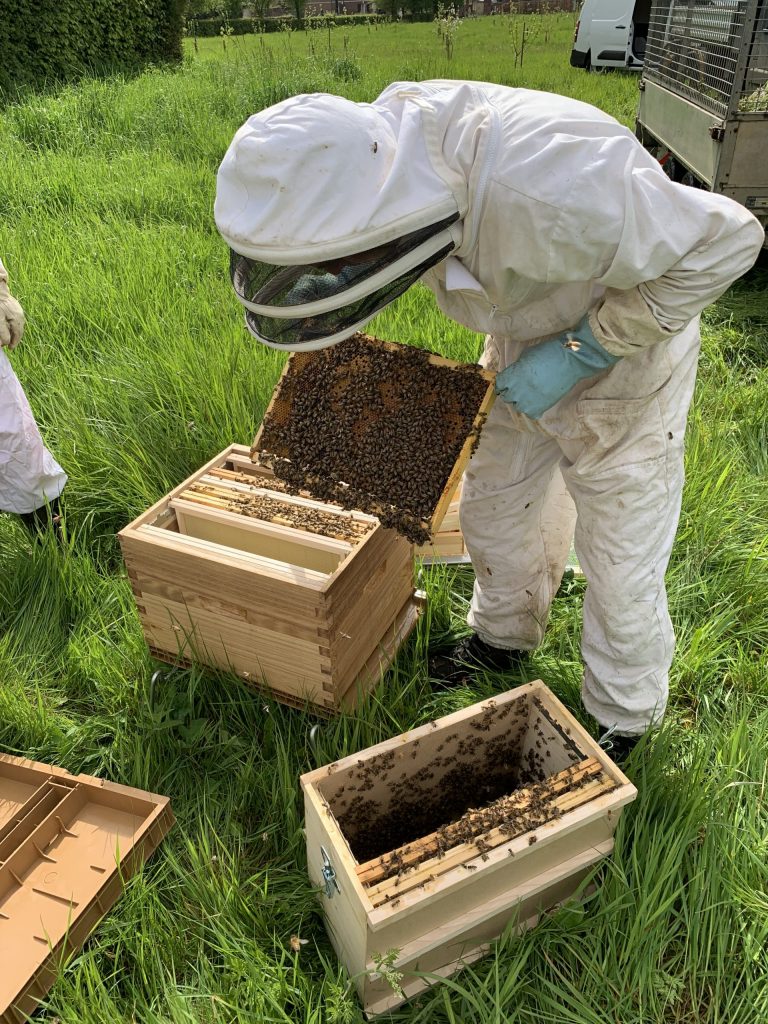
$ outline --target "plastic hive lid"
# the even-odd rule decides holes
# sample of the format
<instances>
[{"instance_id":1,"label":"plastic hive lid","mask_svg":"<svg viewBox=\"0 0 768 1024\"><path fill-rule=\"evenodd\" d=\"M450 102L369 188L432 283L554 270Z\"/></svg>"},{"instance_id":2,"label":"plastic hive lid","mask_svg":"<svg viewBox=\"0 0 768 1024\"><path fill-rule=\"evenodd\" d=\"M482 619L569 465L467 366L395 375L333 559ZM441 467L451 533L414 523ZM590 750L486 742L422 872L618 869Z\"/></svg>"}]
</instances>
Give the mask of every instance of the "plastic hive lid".
<instances>
[{"instance_id":1,"label":"plastic hive lid","mask_svg":"<svg viewBox=\"0 0 768 1024\"><path fill-rule=\"evenodd\" d=\"M125 882L160 843L174 822L168 798L86 776L73 776L62 769L0 754L0 964L0 1024L23 1022L54 982L59 968L73 951L79 949L95 926L120 895Z\"/></svg>"},{"instance_id":2,"label":"plastic hive lid","mask_svg":"<svg viewBox=\"0 0 768 1024\"><path fill-rule=\"evenodd\" d=\"M291 356L278 383L253 446L252 458L312 497L377 516L384 526L392 526L419 544L437 532L494 400L494 375L474 365L456 362L425 351L359 334L331 348Z\"/></svg>"}]
</instances>

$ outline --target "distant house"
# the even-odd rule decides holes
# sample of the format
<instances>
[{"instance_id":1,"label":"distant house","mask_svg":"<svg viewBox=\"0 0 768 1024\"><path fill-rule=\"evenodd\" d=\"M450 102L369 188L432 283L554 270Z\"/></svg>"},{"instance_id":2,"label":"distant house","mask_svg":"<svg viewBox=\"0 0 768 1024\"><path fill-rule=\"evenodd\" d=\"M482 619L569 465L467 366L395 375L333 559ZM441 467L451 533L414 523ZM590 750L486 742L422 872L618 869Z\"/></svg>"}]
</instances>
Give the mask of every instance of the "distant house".
<instances>
[{"instance_id":1,"label":"distant house","mask_svg":"<svg viewBox=\"0 0 768 1024\"><path fill-rule=\"evenodd\" d=\"M307 0L307 12L323 14L376 14L376 0ZM286 0L286 2L270 7L267 13L268 17L278 17L292 13L291 0ZM246 5L242 9L242 18L255 18L256 14L253 8Z\"/></svg>"}]
</instances>

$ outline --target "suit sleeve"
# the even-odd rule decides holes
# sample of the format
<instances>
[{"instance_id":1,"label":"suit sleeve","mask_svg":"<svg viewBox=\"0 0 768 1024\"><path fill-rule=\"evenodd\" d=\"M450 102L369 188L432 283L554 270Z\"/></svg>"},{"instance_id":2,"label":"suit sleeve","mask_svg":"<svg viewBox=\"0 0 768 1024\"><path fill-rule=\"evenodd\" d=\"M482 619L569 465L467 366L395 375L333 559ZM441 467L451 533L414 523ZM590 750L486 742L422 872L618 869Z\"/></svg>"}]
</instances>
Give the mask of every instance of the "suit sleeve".
<instances>
[{"instance_id":1,"label":"suit sleeve","mask_svg":"<svg viewBox=\"0 0 768 1024\"><path fill-rule=\"evenodd\" d=\"M595 147L592 164L575 179L556 225L550 250L549 280L593 279L605 286L605 294L589 315L590 325L598 341L612 354L625 357L678 333L754 264L764 241L764 231L754 215L727 197L672 182L652 157L628 134Z\"/></svg>"}]
</instances>

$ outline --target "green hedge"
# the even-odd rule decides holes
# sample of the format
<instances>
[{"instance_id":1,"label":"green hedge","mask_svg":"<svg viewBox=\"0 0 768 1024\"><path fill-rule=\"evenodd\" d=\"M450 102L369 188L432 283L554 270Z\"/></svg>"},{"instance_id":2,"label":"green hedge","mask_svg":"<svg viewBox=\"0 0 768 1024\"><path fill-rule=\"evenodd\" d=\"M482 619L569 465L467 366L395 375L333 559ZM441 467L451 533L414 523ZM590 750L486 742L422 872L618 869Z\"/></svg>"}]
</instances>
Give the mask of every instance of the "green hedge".
<instances>
[{"instance_id":1,"label":"green hedge","mask_svg":"<svg viewBox=\"0 0 768 1024\"><path fill-rule=\"evenodd\" d=\"M196 34L198 38L220 36L225 25L231 29L233 35L280 31L283 25L287 23L293 28L304 29L304 22L297 22L293 17L269 18L262 21L255 19L233 18L226 20L220 18L190 19L187 24L187 33L191 38ZM329 21L335 26L342 27L353 25L364 25L385 20L381 15L369 14L354 14L352 15L325 15L312 18L313 24L327 25Z\"/></svg>"},{"instance_id":2,"label":"green hedge","mask_svg":"<svg viewBox=\"0 0 768 1024\"><path fill-rule=\"evenodd\" d=\"M14 93L21 89L75 79L86 73L135 70L147 64L181 60L182 17L185 0L34 0L2 0L3 14L0 18L0 91Z\"/></svg>"}]
</instances>

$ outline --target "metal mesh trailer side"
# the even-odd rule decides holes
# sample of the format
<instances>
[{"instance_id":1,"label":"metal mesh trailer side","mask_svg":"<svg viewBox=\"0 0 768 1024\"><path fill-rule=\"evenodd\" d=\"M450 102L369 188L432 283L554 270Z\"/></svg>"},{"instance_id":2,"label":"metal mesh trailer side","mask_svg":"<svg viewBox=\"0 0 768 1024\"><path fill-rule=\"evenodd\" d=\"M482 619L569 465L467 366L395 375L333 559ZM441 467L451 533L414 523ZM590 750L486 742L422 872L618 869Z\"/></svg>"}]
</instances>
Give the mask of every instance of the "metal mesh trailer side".
<instances>
[{"instance_id":1,"label":"metal mesh trailer side","mask_svg":"<svg viewBox=\"0 0 768 1024\"><path fill-rule=\"evenodd\" d=\"M665 161L674 178L724 193L751 209L765 224L768 219L768 0L653 0L637 121L637 133L641 140Z\"/></svg>"}]
</instances>

